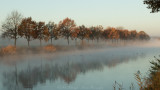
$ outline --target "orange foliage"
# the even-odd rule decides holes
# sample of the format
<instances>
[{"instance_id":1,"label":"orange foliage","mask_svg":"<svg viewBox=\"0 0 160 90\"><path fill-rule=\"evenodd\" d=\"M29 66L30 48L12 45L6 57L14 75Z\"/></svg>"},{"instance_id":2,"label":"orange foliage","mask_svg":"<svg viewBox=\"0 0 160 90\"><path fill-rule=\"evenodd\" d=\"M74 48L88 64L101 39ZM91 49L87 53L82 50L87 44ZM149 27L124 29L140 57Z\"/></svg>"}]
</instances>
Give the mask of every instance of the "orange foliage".
<instances>
[{"instance_id":1,"label":"orange foliage","mask_svg":"<svg viewBox=\"0 0 160 90\"><path fill-rule=\"evenodd\" d=\"M17 47L13 46L10 45L6 47L1 49L0 52L2 55L9 55L7 54L12 55L16 53L16 48Z\"/></svg>"},{"instance_id":2,"label":"orange foliage","mask_svg":"<svg viewBox=\"0 0 160 90\"><path fill-rule=\"evenodd\" d=\"M118 39L119 37L118 29L117 31L115 28L111 28L111 30L108 36L110 39Z\"/></svg>"},{"instance_id":3,"label":"orange foliage","mask_svg":"<svg viewBox=\"0 0 160 90\"><path fill-rule=\"evenodd\" d=\"M67 17L67 18L63 20L62 24L68 26L72 25L72 27L75 27L76 26L74 22L74 20L72 20Z\"/></svg>"},{"instance_id":4,"label":"orange foliage","mask_svg":"<svg viewBox=\"0 0 160 90\"><path fill-rule=\"evenodd\" d=\"M152 79L149 80L147 84L147 89L154 90L160 90L160 72L157 72Z\"/></svg>"},{"instance_id":5,"label":"orange foliage","mask_svg":"<svg viewBox=\"0 0 160 90\"><path fill-rule=\"evenodd\" d=\"M74 38L77 38L80 31L79 28L75 27L77 28L75 28L71 31L72 33L71 34L73 35L70 35Z\"/></svg>"},{"instance_id":6,"label":"orange foliage","mask_svg":"<svg viewBox=\"0 0 160 90\"><path fill-rule=\"evenodd\" d=\"M56 51L56 48L52 45L48 45L43 48L43 49L48 52L52 52Z\"/></svg>"}]
</instances>

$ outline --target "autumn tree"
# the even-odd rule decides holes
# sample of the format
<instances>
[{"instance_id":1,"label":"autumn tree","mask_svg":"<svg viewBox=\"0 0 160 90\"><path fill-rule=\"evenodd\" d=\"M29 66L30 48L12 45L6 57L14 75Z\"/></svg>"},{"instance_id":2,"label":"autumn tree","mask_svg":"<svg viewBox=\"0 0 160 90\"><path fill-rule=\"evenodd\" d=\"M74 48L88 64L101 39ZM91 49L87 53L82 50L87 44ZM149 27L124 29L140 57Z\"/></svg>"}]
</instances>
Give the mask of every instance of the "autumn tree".
<instances>
[{"instance_id":1,"label":"autumn tree","mask_svg":"<svg viewBox=\"0 0 160 90\"><path fill-rule=\"evenodd\" d=\"M74 20L67 18L62 21L60 21L58 27L60 31L61 35L67 39L68 44L69 46L69 39L71 36L71 30L73 30L74 29L76 25L74 21Z\"/></svg>"},{"instance_id":2,"label":"autumn tree","mask_svg":"<svg viewBox=\"0 0 160 90\"><path fill-rule=\"evenodd\" d=\"M87 29L84 25L80 26L79 25L79 29L78 38L81 39L83 45L83 41L86 35Z\"/></svg>"},{"instance_id":3,"label":"autumn tree","mask_svg":"<svg viewBox=\"0 0 160 90\"><path fill-rule=\"evenodd\" d=\"M79 32L80 32L79 27L75 27L71 32L71 38L75 40L75 46L77 44L77 40Z\"/></svg>"},{"instance_id":4,"label":"autumn tree","mask_svg":"<svg viewBox=\"0 0 160 90\"><path fill-rule=\"evenodd\" d=\"M95 36L96 32L95 27L94 28L93 26L89 28L91 32L90 37L90 38L92 41L92 43L95 38Z\"/></svg>"},{"instance_id":5,"label":"autumn tree","mask_svg":"<svg viewBox=\"0 0 160 90\"><path fill-rule=\"evenodd\" d=\"M137 31L135 30L130 31L131 35L130 34L130 39L133 40L137 39L136 35L137 37Z\"/></svg>"},{"instance_id":6,"label":"autumn tree","mask_svg":"<svg viewBox=\"0 0 160 90\"><path fill-rule=\"evenodd\" d=\"M90 37L91 32L89 28L86 28L86 33L85 37L88 41L89 43Z\"/></svg>"},{"instance_id":7,"label":"autumn tree","mask_svg":"<svg viewBox=\"0 0 160 90\"><path fill-rule=\"evenodd\" d=\"M116 27L116 30L124 30L124 27L123 26L120 26Z\"/></svg>"},{"instance_id":8,"label":"autumn tree","mask_svg":"<svg viewBox=\"0 0 160 90\"><path fill-rule=\"evenodd\" d=\"M103 27L100 25L98 26L96 26L95 29L96 30L95 37L97 40L97 44L100 38L101 38L102 34Z\"/></svg>"},{"instance_id":9,"label":"autumn tree","mask_svg":"<svg viewBox=\"0 0 160 90\"><path fill-rule=\"evenodd\" d=\"M60 35L60 32L58 28L57 24L54 23L54 22L50 22L46 25L49 31L50 38L51 40L51 45L52 43L53 37L56 41L59 37Z\"/></svg>"},{"instance_id":10,"label":"autumn tree","mask_svg":"<svg viewBox=\"0 0 160 90\"><path fill-rule=\"evenodd\" d=\"M15 11L12 11L8 16L5 21L2 25L2 28L3 34L2 34L4 38L7 37L13 39L14 39L14 44L16 47L16 43L18 36L18 27L21 22L22 18L22 16L19 12Z\"/></svg>"},{"instance_id":11,"label":"autumn tree","mask_svg":"<svg viewBox=\"0 0 160 90\"><path fill-rule=\"evenodd\" d=\"M159 12L160 10L160 0L144 0L144 4L147 4L149 6L146 8L151 9L152 9L151 13Z\"/></svg>"},{"instance_id":12,"label":"autumn tree","mask_svg":"<svg viewBox=\"0 0 160 90\"><path fill-rule=\"evenodd\" d=\"M141 31L137 34L137 38L141 40L149 40L150 39L149 35L144 32L145 31Z\"/></svg>"},{"instance_id":13,"label":"autumn tree","mask_svg":"<svg viewBox=\"0 0 160 90\"><path fill-rule=\"evenodd\" d=\"M41 45L41 41L43 40L47 41L49 37L49 31L46 25L45 26L45 22L40 22L38 23L37 23L36 27L36 31L37 39L41 40L40 41L40 47ZM34 30L33 29L33 31L34 31Z\"/></svg>"},{"instance_id":14,"label":"autumn tree","mask_svg":"<svg viewBox=\"0 0 160 90\"><path fill-rule=\"evenodd\" d=\"M103 27L99 25L100 26L93 27L95 26L93 26L89 28L90 30L90 39L93 41L95 38L97 41L97 43L102 35L102 33Z\"/></svg>"},{"instance_id":15,"label":"autumn tree","mask_svg":"<svg viewBox=\"0 0 160 90\"><path fill-rule=\"evenodd\" d=\"M108 28L110 29L110 33L109 33L108 37L113 40L114 39L118 39L119 38L119 34L117 30L114 28Z\"/></svg>"},{"instance_id":16,"label":"autumn tree","mask_svg":"<svg viewBox=\"0 0 160 90\"><path fill-rule=\"evenodd\" d=\"M30 44L28 43L34 38L32 37L36 34L33 34L34 30L36 30L36 27L37 25L35 21L33 21L31 17L27 18L24 18L19 26L18 30L18 34L22 37L23 35L25 39L26 37L28 44L28 48Z\"/></svg>"},{"instance_id":17,"label":"autumn tree","mask_svg":"<svg viewBox=\"0 0 160 90\"><path fill-rule=\"evenodd\" d=\"M121 30L119 31L120 39L125 40L129 39L130 33L128 30Z\"/></svg>"},{"instance_id":18,"label":"autumn tree","mask_svg":"<svg viewBox=\"0 0 160 90\"><path fill-rule=\"evenodd\" d=\"M104 30L102 34L102 35L105 40L108 39L109 39L109 35L111 31L111 30L112 29L108 28Z\"/></svg>"}]
</instances>

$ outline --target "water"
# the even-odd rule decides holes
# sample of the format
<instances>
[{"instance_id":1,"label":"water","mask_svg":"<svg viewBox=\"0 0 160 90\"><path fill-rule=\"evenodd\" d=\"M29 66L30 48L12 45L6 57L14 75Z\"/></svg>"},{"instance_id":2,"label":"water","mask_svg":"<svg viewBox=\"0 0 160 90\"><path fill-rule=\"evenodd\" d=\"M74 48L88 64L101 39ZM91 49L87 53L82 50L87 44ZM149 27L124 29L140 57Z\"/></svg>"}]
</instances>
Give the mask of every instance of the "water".
<instances>
[{"instance_id":1,"label":"water","mask_svg":"<svg viewBox=\"0 0 160 90\"><path fill-rule=\"evenodd\" d=\"M131 84L134 83L134 88L138 90L138 86L134 77L134 72L135 74L139 69L145 76L150 66L149 60L150 61L154 60L154 56L158 56L160 53L160 47L146 47L130 46L132 47L126 46L128 47L116 47L99 49L83 50L78 50L66 52L61 53L63 52L48 54L38 54L32 55L14 56L3 58L1 58L0 65L0 90L113 90L113 85L115 81L123 85L124 90L128 90Z\"/></svg>"}]
</instances>

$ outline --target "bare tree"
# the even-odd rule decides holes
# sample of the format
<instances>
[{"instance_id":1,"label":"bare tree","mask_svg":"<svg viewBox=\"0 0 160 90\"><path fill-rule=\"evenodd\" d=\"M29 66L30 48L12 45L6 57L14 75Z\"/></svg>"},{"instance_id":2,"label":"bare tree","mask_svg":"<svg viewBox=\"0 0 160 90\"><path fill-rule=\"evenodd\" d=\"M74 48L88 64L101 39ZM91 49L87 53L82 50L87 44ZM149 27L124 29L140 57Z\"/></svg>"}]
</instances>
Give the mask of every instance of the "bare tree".
<instances>
[{"instance_id":1,"label":"bare tree","mask_svg":"<svg viewBox=\"0 0 160 90\"><path fill-rule=\"evenodd\" d=\"M22 15L17 11L12 11L8 16L5 21L2 25L3 36L4 38L7 37L13 39L14 39L14 44L16 47L16 43L18 36L18 27L21 22L22 18Z\"/></svg>"}]
</instances>

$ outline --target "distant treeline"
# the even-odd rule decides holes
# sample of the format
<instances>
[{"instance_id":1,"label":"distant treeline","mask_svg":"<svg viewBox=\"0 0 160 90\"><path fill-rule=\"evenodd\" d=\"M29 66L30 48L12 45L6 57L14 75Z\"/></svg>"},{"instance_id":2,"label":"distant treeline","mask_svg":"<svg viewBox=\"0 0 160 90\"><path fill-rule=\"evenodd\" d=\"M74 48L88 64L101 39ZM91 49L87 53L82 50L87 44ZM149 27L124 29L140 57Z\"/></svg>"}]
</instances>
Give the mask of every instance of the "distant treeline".
<instances>
[{"instance_id":1,"label":"distant treeline","mask_svg":"<svg viewBox=\"0 0 160 90\"><path fill-rule=\"evenodd\" d=\"M30 41L36 39L40 40L40 45L42 40L48 41L50 39L52 44L52 39L54 39L56 40L63 37L66 38L69 45L69 40L70 38L75 40L79 39L83 41L85 39L89 41L90 40L96 40L97 42L100 40L104 40L104 41L109 39L116 40L149 40L150 38L148 34L147 34L143 31L138 32L135 30L130 31L126 29L121 28L117 28L109 27L104 29L101 25L97 26L88 27L84 26L86 25L76 26L75 21L69 18L66 18L58 23L58 24L53 23L55 22L48 22L46 25L45 22L38 22L34 21L31 17L25 18L23 18L21 14L16 11L13 11L7 18L3 24L2 25L2 29L3 33L2 34L2 38L6 38L14 39L15 41L14 45L16 46L16 42L19 37L22 37L26 39L28 43L28 47Z\"/></svg>"}]
</instances>

